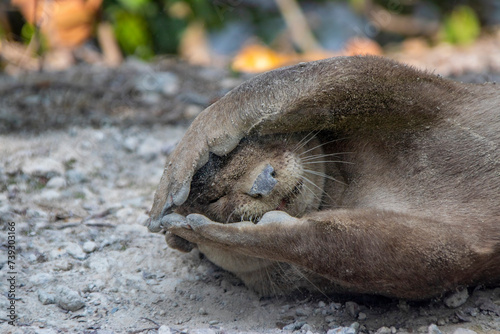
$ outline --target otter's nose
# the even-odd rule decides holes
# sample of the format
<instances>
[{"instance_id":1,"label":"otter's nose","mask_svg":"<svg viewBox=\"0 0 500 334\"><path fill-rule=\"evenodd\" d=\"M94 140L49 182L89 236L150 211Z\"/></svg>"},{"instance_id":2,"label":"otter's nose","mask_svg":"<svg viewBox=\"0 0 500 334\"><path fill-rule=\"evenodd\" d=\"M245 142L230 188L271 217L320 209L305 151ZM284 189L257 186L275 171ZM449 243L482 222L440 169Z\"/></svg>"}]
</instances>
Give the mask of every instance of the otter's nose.
<instances>
[{"instance_id":1,"label":"otter's nose","mask_svg":"<svg viewBox=\"0 0 500 334\"><path fill-rule=\"evenodd\" d=\"M278 181L274 177L275 173L273 167L269 164L267 164L262 171L257 177L254 182L248 194L253 197L258 196L268 196L274 188Z\"/></svg>"}]
</instances>

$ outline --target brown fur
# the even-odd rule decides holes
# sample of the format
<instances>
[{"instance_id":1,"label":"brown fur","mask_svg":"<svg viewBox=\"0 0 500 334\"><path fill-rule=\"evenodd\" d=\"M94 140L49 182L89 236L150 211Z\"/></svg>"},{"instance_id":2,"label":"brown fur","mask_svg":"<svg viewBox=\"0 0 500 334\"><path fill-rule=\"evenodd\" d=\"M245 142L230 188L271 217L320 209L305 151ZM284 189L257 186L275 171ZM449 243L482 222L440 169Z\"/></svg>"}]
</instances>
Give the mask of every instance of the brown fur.
<instances>
[{"instance_id":1,"label":"brown fur","mask_svg":"<svg viewBox=\"0 0 500 334\"><path fill-rule=\"evenodd\" d=\"M195 215L189 216L186 224L167 226L170 244L175 246L181 237L195 244L218 264L240 275L246 283L264 293L274 293L272 276L285 267L286 275L299 268L300 276L290 287L325 284L318 277L328 280L332 287L354 292L418 299L434 296L459 286L500 282L500 91L493 85L476 86L456 83L381 58L356 57L331 59L269 72L253 79L234 90L203 113L193 124L171 158L156 194L151 216L152 227L174 206L182 204L187 197L186 187L197 169L208 160L208 151L223 155L234 149L235 141L245 136L320 130L318 137L325 154L342 154L333 158L342 162L325 164L327 174L342 181L345 185L326 179L321 206L298 214L272 216L263 223L214 224ZM237 148L221 165L226 176L229 170L251 171L256 162L271 161L270 157L262 154L240 154L251 145L254 151L270 152L268 144L251 139ZM213 211L207 206L193 202L194 193L207 194L218 189L197 183L196 176L191 197L178 210L184 214L198 212L223 223L229 211ZM247 175L246 184L255 180Z\"/></svg>"}]
</instances>

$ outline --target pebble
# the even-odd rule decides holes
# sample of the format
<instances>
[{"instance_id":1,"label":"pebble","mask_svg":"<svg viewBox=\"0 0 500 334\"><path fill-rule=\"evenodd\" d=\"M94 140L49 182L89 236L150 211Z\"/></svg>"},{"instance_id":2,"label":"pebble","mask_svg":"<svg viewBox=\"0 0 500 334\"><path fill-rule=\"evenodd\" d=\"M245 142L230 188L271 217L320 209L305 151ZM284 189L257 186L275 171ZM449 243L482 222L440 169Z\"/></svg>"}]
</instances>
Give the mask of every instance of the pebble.
<instances>
[{"instance_id":1,"label":"pebble","mask_svg":"<svg viewBox=\"0 0 500 334\"><path fill-rule=\"evenodd\" d=\"M208 314L206 310L204 308L200 308L198 312L200 315L206 315Z\"/></svg>"},{"instance_id":2,"label":"pebble","mask_svg":"<svg viewBox=\"0 0 500 334\"><path fill-rule=\"evenodd\" d=\"M464 304L467 300L469 296L468 291L467 289L463 289L463 290L455 292L450 295L444 299L444 304L449 308L456 308Z\"/></svg>"},{"instance_id":3,"label":"pebble","mask_svg":"<svg viewBox=\"0 0 500 334\"><path fill-rule=\"evenodd\" d=\"M442 333L439 329L435 324L431 324L428 328L428 334L442 334Z\"/></svg>"},{"instance_id":4,"label":"pebble","mask_svg":"<svg viewBox=\"0 0 500 334\"><path fill-rule=\"evenodd\" d=\"M335 321L335 317L330 315L325 317L325 321L329 323Z\"/></svg>"},{"instance_id":5,"label":"pebble","mask_svg":"<svg viewBox=\"0 0 500 334\"><path fill-rule=\"evenodd\" d=\"M326 306L325 302L321 301L319 303L318 301L318 305L320 308L324 308Z\"/></svg>"},{"instance_id":6,"label":"pebble","mask_svg":"<svg viewBox=\"0 0 500 334\"><path fill-rule=\"evenodd\" d=\"M458 328L452 333L455 334L476 334L478 333L474 331L469 329L462 328Z\"/></svg>"},{"instance_id":7,"label":"pebble","mask_svg":"<svg viewBox=\"0 0 500 334\"><path fill-rule=\"evenodd\" d=\"M48 181L46 185L46 188L55 189L60 189L66 187L67 184L65 178L64 178L60 176L55 176Z\"/></svg>"},{"instance_id":8,"label":"pebble","mask_svg":"<svg viewBox=\"0 0 500 334\"><path fill-rule=\"evenodd\" d=\"M350 301L349 301L345 303L345 307L348 314L355 318L357 318L360 312L360 308L358 304L354 302Z\"/></svg>"},{"instance_id":9,"label":"pebble","mask_svg":"<svg viewBox=\"0 0 500 334\"><path fill-rule=\"evenodd\" d=\"M36 273L38 274L31 275L29 278L29 282L34 285L44 285L55 280L55 278L53 275L46 273Z\"/></svg>"},{"instance_id":10,"label":"pebble","mask_svg":"<svg viewBox=\"0 0 500 334\"><path fill-rule=\"evenodd\" d=\"M85 259L87 255L83 250L81 246L76 243L72 242L68 242L70 243L67 243L65 248L67 253L74 258L79 260L83 260Z\"/></svg>"},{"instance_id":11,"label":"pebble","mask_svg":"<svg viewBox=\"0 0 500 334\"><path fill-rule=\"evenodd\" d=\"M306 310L301 308L297 308L295 312L297 316L308 316L309 314L310 313Z\"/></svg>"},{"instance_id":12,"label":"pebble","mask_svg":"<svg viewBox=\"0 0 500 334\"><path fill-rule=\"evenodd\" d=\"M295 322L290 324L283 327L283 330L290 331L299 330L307 323L304 321L297 321Z\"/></svg>"},{"instance_id":13,"label":"pebble","mask_svg":"<svg viewBox=\"0 0 500 334\"><path fill-rule=\"evenodd\" d=\"M83 244L82 248L85 253L90 253L94 252L97 248L97 244L95 242L91 241L87 241Z\"/></svg>"},{"instance_id":14,"label":"pebble","mask_svg":"<svg viewBox=\"0 0 500 334\"><path fill-rule=\"evenodd\" d=\"M391 334L392 332L391 328L389 328L384 326L380 328L374 333L379 334Z\"/></svg>"},{"instance_id":15,"label":"pebble","mask_svg":"<svg viewBox=\"0 0 500 334\"><path fill-rule=\"evenodd\" d=\"M172 334L172 332L168 326L164 325L160 326L158 330L158 334Z\"/></svg>"},{"instance_id":16,"label":"pebble","mask_svg":"<svg viewBox=\"0 0 500 334\"><path fill-rule=\"evenodd\" d=\"M350 327L339 327L335 328L328 330L327 334L356 334L356 330L354 328Z\"/></svg>"},{"instance_id":17,"label":"pebble","mask_svg":"<svg viewBox=\"0 0 500 334\"><path fill-rule=\"evenodd\" d=\"M55 176L64 174L64 166L62 163L50 158L44 157L38 157L33 159L27 160L21 168L23 173L36 176L40 176L48 178L51 178Z\"/></svg>"},{"instance_id":18,"label":"pebble","mask_svg":"<svg viewBox=\"0 0 500 334\"><path fill-rule=\"evenodd\" d=\"M147 138L141 143L137 150L137 154L146 161L148 162L153 160L157 158L161 153L162 152L163 144L160 140L150 137Z\"/></svg>"},{"instance_id":19,"label":"pebble","mask_svg":"<svg viewBox=\"0 0 500 334\"><path fill-rule=\"evenodd\" d=\"M43 290L39 290L38 293L38 300L44 305L52 304L56 303L55 298L56 300L55 294L51 293L46 292L48 291Z\"/></svg>"},{"instance_id":20,"label":"pebble","mask_svg":"<svg viewBox=\"0 0 500 334\"><path fill-rule=\"evenodd\" d=\"M56 287L55 298L55 303L61 308L65 310L71 311L75 311L80 309L84 307L85 303L82 297L75 291L65 286L60 285Z\"/></svg>"},{"instance_id":21,"label":"pebble","mask_svg":"<svg viewBox=\"0 0 500 334\"><path fill-rule=\"evenodd\" d=\"M305 324L301 327L301 331L307 331L305 332L311 331L313 330L312 326L306 323L307 324Z\"/></svg>"},{"instance_id":22,"label":"pebble","mask_svg":"<svg viewBox=\"0 0 500 334\"><path fill-rule=\"evenodd\" d=\"M138 138L134 136L135 137L129 137L124 140L122 144L123 148L128 152L131 153L136 151L139 144L139 142Z\"/></svg>"},{"instance_id":23,"label":"pebble","mask_svg":"<svg viewBox=\"0 0 500 334\"><path fill-rule=\"evenodd\" d=\"M193 329L189 330L189 334L216 334L220 332L218 331L216 331L210 328L200 328L198 329ZM182 330L180 333L183 334ZM187 333L187 331L186 331L183 333Z\"/></svg>"},{"instance_id":24,"label":"pebble","mask_svg":"<svg viewBox=\"0 0 500 334\"><path fill-rule=\"evenodd\" d=\"M66 179L69 184L79 184L85 182L87 179L85 175L80 171L75 169L71 169L71 170L66 171L65 176Z\"/></svg>"},{"instance_id":25,"label":"pebble","mask_svg":"<svg viewBox=\"0 0 500 334\"><path fill-rule=\"evenodd\" d=\"M367 316L365 313L361 312L358 314L358 319L360 320L364 320L368 317Z\"/></svg>"},{"instance_id":26,"label":"pebble","mask_svg":"<svg viewBox=\"0 0 500 334\"><path fill-rule=\"evenodd\" d=\"M59 191L52 189L45 189L37 196L37 200L39 201L43 201L48 202L56 200L60 198L61 197L61 193Z\"/></svg>"},{"instance_id":27,"label":"pebble","mask_svg":"<svg viewBox=\"0 0 500 334\"><path fill-rule=\"evenodd\" d=\"M96 255L94 255L88 259L85 263L85 264L88 268L92 269L96 272L100 273L104 273L106 272L110 269L110 265L107 259L103 257L96 257Z\"/></svg>"},{"instance_id":28,"label":"pebble","mask_svg":"<svg viewBox=\"0 0 500 334\"><path fill-rule=\"evenodd\" d=\"M217 320L211 320L210 322L209 320L209 325L215 325L219 323L219 321Z\"/></svg>"}]
</instances>

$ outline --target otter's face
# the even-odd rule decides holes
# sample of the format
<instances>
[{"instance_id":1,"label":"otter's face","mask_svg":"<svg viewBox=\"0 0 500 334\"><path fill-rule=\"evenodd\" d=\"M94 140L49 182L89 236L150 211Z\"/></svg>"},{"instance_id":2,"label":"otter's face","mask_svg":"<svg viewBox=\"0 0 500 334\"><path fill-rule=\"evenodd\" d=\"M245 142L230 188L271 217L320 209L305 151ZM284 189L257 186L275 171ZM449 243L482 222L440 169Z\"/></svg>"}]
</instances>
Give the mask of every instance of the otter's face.
<instances>
[{"instance_id":1,"label":"otter's face","mask_svg":"<svg viewBox=\"0 0 500 334\"><path fill-rule=\"evenodd\" d=\"M273 136L246 139L229 155L223 158L212 155L208 163L196 173L193 179L190 195L186 203L176 210L182 214L201 213L213 220L223 223L229 223L247 220L257 222L266 212L274 210L282 210L293 216L299 217L308 212L319 208L323 194L325 166L321 158L323 154L319 141L315 139L301 138L290 136Z\"/></svg>"}]
</instances>

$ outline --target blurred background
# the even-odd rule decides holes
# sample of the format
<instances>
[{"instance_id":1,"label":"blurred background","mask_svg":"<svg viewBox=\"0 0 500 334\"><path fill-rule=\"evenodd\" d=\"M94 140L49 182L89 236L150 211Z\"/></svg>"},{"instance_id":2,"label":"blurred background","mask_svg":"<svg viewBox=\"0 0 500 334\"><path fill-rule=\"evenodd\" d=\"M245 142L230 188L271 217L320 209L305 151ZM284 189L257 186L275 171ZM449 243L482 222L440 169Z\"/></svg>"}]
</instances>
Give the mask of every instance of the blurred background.
<instances>
[{"instance_id":1,"label":"blurred background","mask_svg":"<svg viewBox=\"0 0 500 334\"><path fill-rule=\"evenodd\" d=\"M150 62L167 55L181 58L190 64L228 68L235 72L255 73L290 64L340 55L371 54L389 56L417 66L437 69L439 74L450 75L471 71L500 70L500 0L312 0L305 1L291 0L14 0L3 0L0 4L0 69L8 73L29 70L60 70L77 63L97 63L114 68L130 57Z\"/></svg>"}]
</instances>

